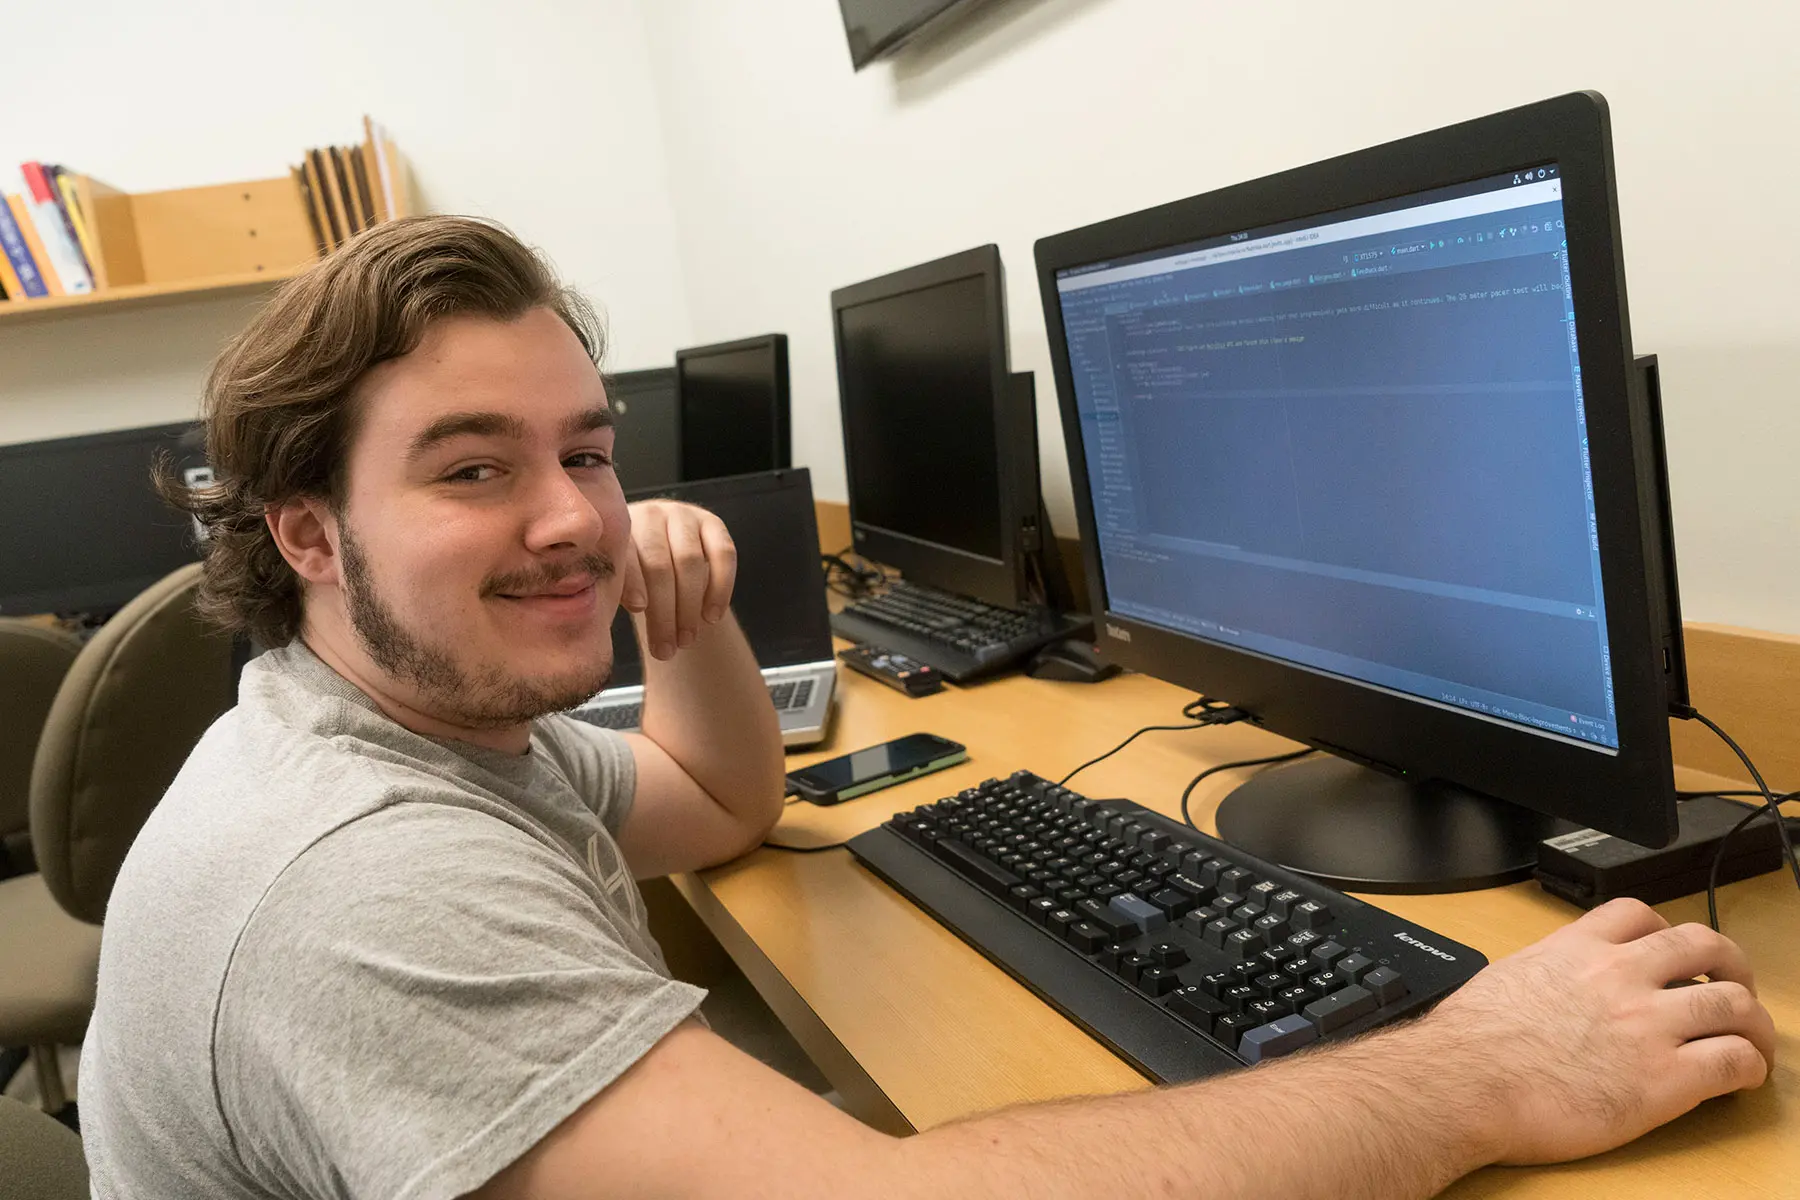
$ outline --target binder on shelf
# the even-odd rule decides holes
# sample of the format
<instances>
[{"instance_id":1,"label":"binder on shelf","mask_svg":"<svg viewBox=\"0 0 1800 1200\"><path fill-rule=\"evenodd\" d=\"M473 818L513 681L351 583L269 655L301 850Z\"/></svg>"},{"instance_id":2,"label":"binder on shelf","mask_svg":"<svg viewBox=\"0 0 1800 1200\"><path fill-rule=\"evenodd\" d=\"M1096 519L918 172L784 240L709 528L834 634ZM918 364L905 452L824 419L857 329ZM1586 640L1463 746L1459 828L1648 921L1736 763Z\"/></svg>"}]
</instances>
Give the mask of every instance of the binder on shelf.
<instances>
[{"instance_id":1,"label":"binder on shelf","mask_svg":"<svg viewBox=\"0 0 1800 1200\"><path fill-rule=\"evenodd\" d=\"M307 187L307 195L312 216L320 234L324 248L322 252L327 254L336 249L340 242L331 214L317 151L309 150L303 156L301 168Z\"/></svg>"},{"instance_id":2,"label":"binder on shelf","mask_svg":"<svg viewBox=\"0 0 1800 1200\"><path fill-rule=\"evenodd\" d=\"M347 148L344 153L347 162L350 166L354 193L363 218L364 228L370 228L381 219L376 212L362 154L358 148Z\"/></svg>"},{"instance_id":3,"label":"binder on shelf","mask_svg":"<svg viewBox=\"0 0 1800 1200\"><path fill-rule=\"evenodd\" d=\"M290 175L294 180L302 198L302 203L317 250L318 255L322 257L329 253L330 248L326 241L319 219L312 190L304 168L298 166L290 168Z\"/></svg>"},{"instance_id":4,"label":"binder on shelf","mask_svg":"<svg viewBox=\"0 0 1800 1200\"><path fill-rule=\"evenodd\" d=\"M335 175L329 156L321 150L312 150L307 153L312 160L324 195L324 208L331 230L331 235L335 248L347 242L352 234L338 199Z\"/></svg>"},{"instance_id":5,"label":"binder on shelf","mask_svg":"<svg viewBox=\"0 0 1800 1200\"><path fill-rule=\"evenodd\" d=\"M410 199L405 179L404 164L392 139L384 128L364 115L365 131L376 158L380 182L389 219L402 218L411 215Z\"/></svg>"},{"instance_id":6,"label":"binder on shelf","mask_svg":"<svg viewBox=\"0 0 1800 1200\"><path fill-rule=\"evenodd\" d=\"M338 194L347 217L351 237L361 232L366 228L355 194L346 159L341 148L334 146L328 148L337 182Z\"/></svg>"},{"instance_id":7,"label":"binder on shelf","mask_svg":"<svg viewBox=\"0 0 1800 1200\"><path fill-rule=\"evenodd\" d=\"M383 221L390 219L395 215L386 197L371 118L366 114L362 117L365 139L358 151L363 161L364 176L368 184L376 220Z\"/></svg>"}]
</instances>

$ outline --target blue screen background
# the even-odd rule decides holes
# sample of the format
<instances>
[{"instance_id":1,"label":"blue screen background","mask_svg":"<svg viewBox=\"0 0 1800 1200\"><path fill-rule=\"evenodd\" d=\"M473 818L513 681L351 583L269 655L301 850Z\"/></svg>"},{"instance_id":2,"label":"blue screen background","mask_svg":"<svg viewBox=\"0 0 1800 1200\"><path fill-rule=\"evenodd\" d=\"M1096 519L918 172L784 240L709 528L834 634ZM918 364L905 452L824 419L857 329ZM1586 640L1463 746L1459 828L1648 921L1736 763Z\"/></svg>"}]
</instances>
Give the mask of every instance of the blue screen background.
<instances>
[{"instance_id":1,"label":"blue screen background","mask_svg":"<svg viewBox=\"0 0 1800 1200\"><path fill-rule=\"evenodd\" d=\"M1603 747L1618 746L1579 372L1559 199L1355 237L1080 287L1082 270L1060 277L1062 306L1109 607L1118 614ZM1512 175L1488 181L1495 192L1513 185Z\"/></svg>"}]
</instances>

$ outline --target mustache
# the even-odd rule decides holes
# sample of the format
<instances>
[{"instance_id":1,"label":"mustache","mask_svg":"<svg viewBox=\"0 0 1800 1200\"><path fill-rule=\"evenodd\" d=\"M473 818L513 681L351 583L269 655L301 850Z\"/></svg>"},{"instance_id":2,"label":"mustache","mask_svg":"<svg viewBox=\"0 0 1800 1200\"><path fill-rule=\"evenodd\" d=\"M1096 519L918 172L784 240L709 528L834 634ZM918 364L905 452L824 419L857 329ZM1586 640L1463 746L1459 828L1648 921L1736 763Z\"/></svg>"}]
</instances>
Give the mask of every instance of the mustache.
<instances>
[{"instance_id":1,"label":"mustache","mask_svg":"<svg viewBox=\"0 0 1800 1200\"><path fill-rule=\"evenodd\" d=\"M485 598L499 594L516 595L545 591L573 577L586 576L591 584L611 578L617 569L610 557L597 551L583 556L571 562L490 576L481 584L480 595Z\"/></svg>"}]
</instances>

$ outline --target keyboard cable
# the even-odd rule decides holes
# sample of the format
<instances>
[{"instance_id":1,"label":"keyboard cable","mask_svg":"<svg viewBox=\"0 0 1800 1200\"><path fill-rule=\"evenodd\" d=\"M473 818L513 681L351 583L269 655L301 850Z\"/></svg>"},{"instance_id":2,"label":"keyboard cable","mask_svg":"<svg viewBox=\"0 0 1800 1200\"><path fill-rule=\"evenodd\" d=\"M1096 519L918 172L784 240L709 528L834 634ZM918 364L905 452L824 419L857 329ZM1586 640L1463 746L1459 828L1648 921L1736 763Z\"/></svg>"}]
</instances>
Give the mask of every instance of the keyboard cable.
<instances>
[{"instance_id":1,"label":"keyboard cable","mask_svg":"<svg viewBox=\"0 0 1800 1200\"><path fill-rule=\"evenodd\" d=\"M1056 781L1056 786L1064 786L1078 774L1122 751L1140 736L1151 732L1192 730L1233 723L1246 719L1248 714L1221 701L1203 695L1183 706L1182 715L1190 722L1186 724L1149 725L1138 729L1108 751L1079 765Z\"/></svg>"},{"instance_id":2,"label":"keyboard cable","mask_svg":"<svg viewBox=\"0 0 1800 1200\"><path fill-rule=\"evenodd\" d=\"M1783 852L1795 878L1796 885L1800 887L1800 858L1796 858L1795 850L1786 819L1780 813L1780 804L1800 797L1800 792L1789 792L1778 796L1770 788L1746 752L1721 727L1694 708L1687 706L1685 711L1678 714L1699 721L1721 739L1743 764L1756 786L1756 791L1743 794L1762 797L1764 803L1753 808L1721 838L1714 854L1709 872L1707 891L1709 925L1716 932L1720 931L1717 904L1718 875L1727 847L1733 836L1760 817L1771 817L1775 822Z\"/></svg>"},{"instance_id":3,"label":"keyboard cable","mask_svg":"<svg viewBox=\"0 0 1800 1200\"><path fill-rule=\"evenodd\" d=\"M1283 754L1219 764L1202 771L1189 781L1180 798L1180 816L1185 824L1198 832L1202 832L1192 818L1189 805L1192 794L1199 783L1212 775L1230 770L1248 767L1279 764L1298 760L1318 752L1310 748Z\"/></svg>"}]
</instances>

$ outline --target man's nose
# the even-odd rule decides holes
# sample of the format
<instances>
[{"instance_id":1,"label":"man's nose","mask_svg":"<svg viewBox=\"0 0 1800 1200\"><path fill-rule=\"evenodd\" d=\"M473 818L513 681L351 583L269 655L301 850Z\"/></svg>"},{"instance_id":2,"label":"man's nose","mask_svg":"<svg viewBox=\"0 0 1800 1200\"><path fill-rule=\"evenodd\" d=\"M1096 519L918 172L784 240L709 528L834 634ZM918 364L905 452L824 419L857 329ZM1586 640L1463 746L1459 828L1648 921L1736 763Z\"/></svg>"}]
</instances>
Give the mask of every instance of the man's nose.
<instances>
[{"instance_id":1,"label":"man's nose","mask_svg":"<svg viewBox=\"0 0 1800 1200\"><path fill-rule=\"evenodd\" d=\"M560 468L547 475L543 483L533 490L531 519L527 531L527 543L534 552L571 547L586 550L598 545L605 532L605 524L597 508L576 481Z\"/></svg>"}]
</instances>

